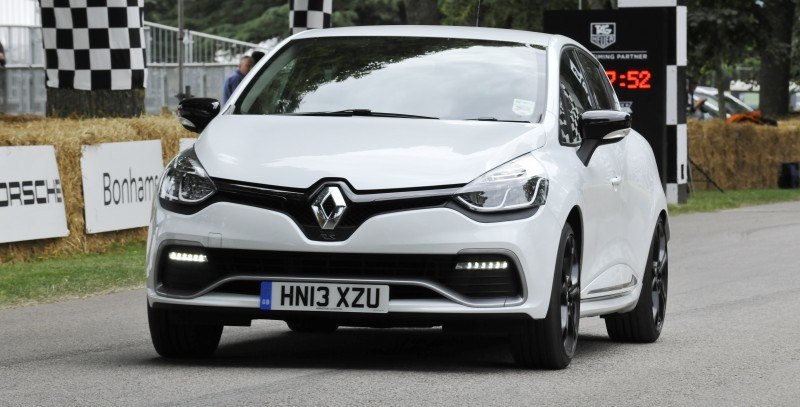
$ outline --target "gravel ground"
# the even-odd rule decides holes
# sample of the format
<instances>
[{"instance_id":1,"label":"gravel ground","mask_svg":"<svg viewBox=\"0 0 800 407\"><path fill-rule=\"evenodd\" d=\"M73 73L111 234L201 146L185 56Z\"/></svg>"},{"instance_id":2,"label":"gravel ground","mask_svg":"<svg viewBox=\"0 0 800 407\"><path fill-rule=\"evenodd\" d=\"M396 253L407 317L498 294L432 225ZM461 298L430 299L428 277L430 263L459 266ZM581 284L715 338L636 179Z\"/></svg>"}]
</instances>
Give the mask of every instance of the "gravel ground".
<instances>
[{"instance_id":1,"label":"gravel ground","mask_svg":"<svg viewBox=\"0 0 800 407\"><path fill-rule=\"evenodd\" d=\"M561 371L527 371L515 369L505 343L492 338L444 335L439 329L343 329L332 335L300 335L290 333L283 322L255 322L251 328L226 328L219 351L213 359L172 362L159 359L151 346L146 322L144 290L140 290L46 305L0 310L0 405L150 405L154 404L219 405L257 404L292 405L495 405L797 405L800 396L800 316L796 311L800 306L800 201L704 214L684 215L671 219L669 306L664 331L658 342L647 345L610 343L600 318L583 319L577 355L569 369Z\"/></svg>"}]
</instances>

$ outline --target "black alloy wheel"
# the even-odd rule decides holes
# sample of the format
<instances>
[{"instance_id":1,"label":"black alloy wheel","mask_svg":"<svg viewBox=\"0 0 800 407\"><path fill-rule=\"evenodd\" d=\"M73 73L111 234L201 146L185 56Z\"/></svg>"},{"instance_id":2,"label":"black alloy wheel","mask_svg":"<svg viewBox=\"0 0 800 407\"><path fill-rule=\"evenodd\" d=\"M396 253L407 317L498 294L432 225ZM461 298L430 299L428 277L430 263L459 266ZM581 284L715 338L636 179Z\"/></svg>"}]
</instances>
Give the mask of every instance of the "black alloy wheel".
<instances>
[{"instance_id":1,"label":"black alloy wheel","mask_svg":"<svg viewBox=\"0 0 800 407\"><path fill-rule=\"evenodd\" d=\"M663 222L659 222L656 229L654 246L651 254L652 272L653 275L651 287L651 292L652 312L655 329L660 332L662 328L666 313L667 295L667 245Z\"/></svg>"},{"instance_id":2,"label":"black alloy wheel","mask_svg":"<svg viewBox=\"0 0 800 407\"><path fill-rule=\"evenodd\" d=\"M512 352L516 361L520 366L528 368L563 369L569 365L575 353L578 339L580 312L580 282L581 260L580 242L569 223L563 228L557 254L549 305L545 319L523 321L515 327L510 334Z\"/></svg>"},{"instance_id":3,"label":"black alloy wheel","mask_svg":"<svg viewBox=\"0 0 800 407\"><path fill-rule=\"evenodd\" d=\"M665 319L668 293L668 251L665 222L662 217L656 224L643 277L642 287L636 307L627 313L604 315L607 331L612 340L623 342L650 343L656 341L661 333Z\"/></svg>"},{"instance_id":4,"label":"black alloy wheel","mask_svg":"<svg viewBox=\"0 0 800 407\"><path fill-rule=\"evenodd\" d=\"M561 328L564 351L571 358L574 354L576 348L578 337L580 294L579 277L580 279L580 261L577 249L575 234L570 234L566 242L562 260L561 275L561 292L560 296L561 306Z\"/></svg>"}]
</instances>

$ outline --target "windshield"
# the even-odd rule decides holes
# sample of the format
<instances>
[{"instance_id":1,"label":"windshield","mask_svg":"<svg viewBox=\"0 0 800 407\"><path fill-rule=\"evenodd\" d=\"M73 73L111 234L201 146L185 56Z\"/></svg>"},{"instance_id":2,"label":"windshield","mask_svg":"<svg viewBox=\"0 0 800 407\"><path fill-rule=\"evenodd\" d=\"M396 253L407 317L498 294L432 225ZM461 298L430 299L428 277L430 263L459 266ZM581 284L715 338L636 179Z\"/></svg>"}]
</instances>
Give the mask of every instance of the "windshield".
<instances>
[{"instance_id":1,"label":"windshield","mask_svg":"<svg viewBox=\"0 0 800 407\"><path fill-rule=\"evenodd\" d=\"M545 108L545 51L525 44L466 39L399 37L327 37L292 41L268 62L244 91L236 103L236 114L292 114L352 111L412 116L432 118L539 122Z\"/></svg>"}]
</instances>

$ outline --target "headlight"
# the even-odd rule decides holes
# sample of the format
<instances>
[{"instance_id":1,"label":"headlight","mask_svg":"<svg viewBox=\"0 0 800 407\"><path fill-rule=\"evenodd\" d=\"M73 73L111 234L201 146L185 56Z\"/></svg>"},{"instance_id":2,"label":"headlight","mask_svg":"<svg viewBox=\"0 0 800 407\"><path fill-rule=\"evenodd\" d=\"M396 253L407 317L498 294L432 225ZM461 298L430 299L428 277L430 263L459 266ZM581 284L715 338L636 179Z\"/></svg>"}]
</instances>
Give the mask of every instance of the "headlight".
<instances>
[{"instance_id":1,"label":"headlight","mask_svg":"<svg viewBox=\"0 0 800 407\"><path fill-rule=\"evenodd\" d=\"M481 212L507 211L538 206L545 204L549 184L543 167L532 155L527 154L494 169L477 178L456 193L456 198L470 209Z\"/></svg>"},{"instance_id":2,"label":"headlight","mask_svg":"<svg viewBox=\"0 0 800 407\"><path fill-rule=\"evenodd\" d=\"M195 154L193 148L185 151L171 161L165 170L160 191L160 198L172 201L177 201L183 203L198 203L204 201L216 192L216 187L200 163Z\"/></svg>"}]
</instances>

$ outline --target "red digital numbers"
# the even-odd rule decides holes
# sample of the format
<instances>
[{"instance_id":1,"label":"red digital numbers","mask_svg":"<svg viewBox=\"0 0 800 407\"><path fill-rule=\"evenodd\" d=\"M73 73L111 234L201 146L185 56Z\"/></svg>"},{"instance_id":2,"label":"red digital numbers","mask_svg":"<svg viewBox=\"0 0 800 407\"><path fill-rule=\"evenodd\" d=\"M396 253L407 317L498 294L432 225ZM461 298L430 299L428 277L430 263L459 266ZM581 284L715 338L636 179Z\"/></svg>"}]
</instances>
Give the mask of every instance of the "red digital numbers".
<instances>
[{"instance_id":1,"label":"red digital numbers","mask_svg":"<svg viewBox=\"0 0 800 407\"><path fill-rule=\"evenodd\" d=\"M651 70L628 70L618 74L617 70L605 70L611 84L620 88L629 89L650 89L651 87L650 81L652 77Z\"/></svg>"}]
</instances>

